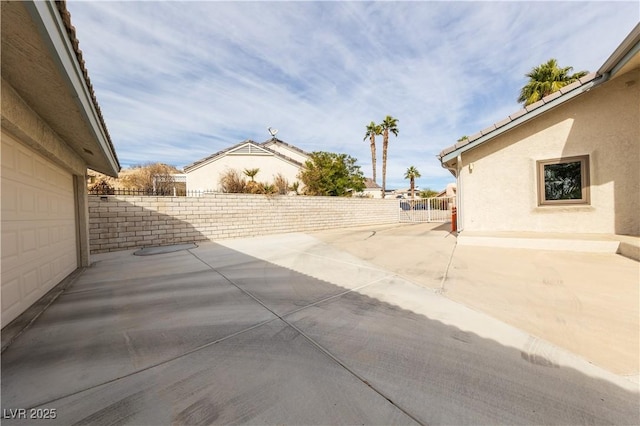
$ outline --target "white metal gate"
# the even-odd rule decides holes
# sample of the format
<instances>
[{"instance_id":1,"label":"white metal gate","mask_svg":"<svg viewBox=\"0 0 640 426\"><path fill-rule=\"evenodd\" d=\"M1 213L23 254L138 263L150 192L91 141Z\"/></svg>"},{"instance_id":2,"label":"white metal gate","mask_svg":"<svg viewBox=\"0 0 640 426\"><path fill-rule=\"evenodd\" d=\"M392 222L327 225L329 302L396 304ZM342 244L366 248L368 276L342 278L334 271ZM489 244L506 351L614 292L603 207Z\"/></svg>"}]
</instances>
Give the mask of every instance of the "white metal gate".
<instances>
[{"instance_id":1,"label":"white metal gate","mask_svg":"<svg viewBox=\"0 0 640 426\"><path fill-rule=\"evenodd\" d=\"M451 222L452 209L455 205L455 197L433 197L435 198L409 199L403 199L399 200L399 222Z\"/></svg>"}]
</instances>

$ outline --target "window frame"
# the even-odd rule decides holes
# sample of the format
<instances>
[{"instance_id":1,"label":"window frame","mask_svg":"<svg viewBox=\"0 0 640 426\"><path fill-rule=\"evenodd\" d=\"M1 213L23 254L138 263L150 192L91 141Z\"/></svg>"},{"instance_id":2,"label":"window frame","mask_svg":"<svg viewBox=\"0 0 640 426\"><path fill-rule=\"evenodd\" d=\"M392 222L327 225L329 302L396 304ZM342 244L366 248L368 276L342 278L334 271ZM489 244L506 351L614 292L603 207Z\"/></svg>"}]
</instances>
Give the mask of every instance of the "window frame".
<instances>
[{"instance_id":1,"label":"window frame","mask_svg":"<svg viewBox=\"0 0 640 426\"><path fill-rule=\"evenodd\" d=\"M590 178L589 155L575 156L551 159L541 160L536 161L537 177L538 206L549 206L584 205L590 205ZM581 199L546 200L545 196L545 191L544 168L547 165L568 163L573 162L580 162L581 183Z\"/></svg>"}]
</instances>

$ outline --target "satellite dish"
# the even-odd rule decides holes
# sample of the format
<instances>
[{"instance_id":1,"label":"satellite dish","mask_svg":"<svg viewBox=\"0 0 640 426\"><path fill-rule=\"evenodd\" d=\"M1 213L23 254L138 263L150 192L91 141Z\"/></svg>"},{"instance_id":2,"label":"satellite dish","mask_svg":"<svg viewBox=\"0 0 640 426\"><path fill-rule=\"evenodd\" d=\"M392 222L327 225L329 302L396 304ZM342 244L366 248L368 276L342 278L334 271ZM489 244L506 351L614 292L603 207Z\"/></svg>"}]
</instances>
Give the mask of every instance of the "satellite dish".
<instances>
[{"instance_id":1,"label":"satellite dish","mask_svg":"<svg viewBox=\"0 0 640 426\"><path fill-rule=\"evenodd\" d=\"M274 139L276 137L274 136L278 133L278 129L273 129L270 127L268 127L268 130L270 134Z\"/></svg>"}]
</instances>

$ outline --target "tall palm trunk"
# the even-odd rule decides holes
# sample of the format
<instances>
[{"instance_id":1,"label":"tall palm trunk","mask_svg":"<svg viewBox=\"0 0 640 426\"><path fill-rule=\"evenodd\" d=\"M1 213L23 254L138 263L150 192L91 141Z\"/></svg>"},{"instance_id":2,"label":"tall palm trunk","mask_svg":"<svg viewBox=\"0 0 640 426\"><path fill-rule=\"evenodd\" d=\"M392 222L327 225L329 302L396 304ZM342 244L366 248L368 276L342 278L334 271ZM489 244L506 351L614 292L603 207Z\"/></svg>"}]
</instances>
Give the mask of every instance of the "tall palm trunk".
<instances>
[{"instance_id":1,"label":"tall palm trunk","mask_svg":"<svg viewBox=\"0 0 640 426\"><path fill-rule=\"evenodd\" d=\"M375 137L382 134L382 130L380 125L375 124L372 120L371 123L366 126L366 133L363 141L369 138L370 142L370 146L372 157L372 178L374 183L376 183L376 174L377 170L376 157L376 152Z\"/></svg>"},{"instance_id":2,"label":"tall palm trunk","mask_svg":"<svg viewBox=\"0 0 640 426\"><path fill-rule=\"evenodd\" d=\"M415 198L414 194L415 190L415 177L412 176L410 180L411 194L411 199L413 199Z\"/></svg>"},{"instance_id":3,"label":"tall palm trunk","mask_svg":"<svg viewBox=\"0 0 640 426\"><path fill-rule=\"evenodd\" d=\"M382 168L382 198L385 198L386 194L386 176L387 154L388 142L389 132L388 127L384 129L383 137Z\"/></svg>"},{"instance_id":4,"label":"tall palm trunk","mask_svg":"<svg viewBox=\"0 0 640 426\"><path fill-rule=\"evenodd\" d=\"M388 114L380 125L383 131L383 152L382 156L383 160L382 173L383 173L382 194L382 198L385 198L386 194L386 177L387 157L389 138L389 132L390 132L397 136L399 131L398 132L397 124L398 120L389 115Z\"/></svg>"},{"instance_id":5,"label":"tall palm trunk","mask_svg":"<svg viewBox=\"0 0 640 426\"><path fill-rule=\"evenodd\" d=\"M374 184L376 181L376 150L375 137L375 133L371 133L370 138L370 143L372 159L372 177Z\"/></svg>"}]
</instances>

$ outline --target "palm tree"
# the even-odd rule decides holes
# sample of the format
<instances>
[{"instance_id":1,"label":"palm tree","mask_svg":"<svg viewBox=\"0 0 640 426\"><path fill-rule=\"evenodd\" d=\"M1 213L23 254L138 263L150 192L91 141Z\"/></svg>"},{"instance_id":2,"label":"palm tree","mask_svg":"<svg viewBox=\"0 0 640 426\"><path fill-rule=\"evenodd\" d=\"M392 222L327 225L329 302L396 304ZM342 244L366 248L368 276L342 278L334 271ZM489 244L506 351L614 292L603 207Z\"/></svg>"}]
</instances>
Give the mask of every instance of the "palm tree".
<instances>
[{"instance_id":1,"label":"palm tree","mask_svg":"<svg viewBox=\"0 0 640 426\"><path fill-rule=\"evenodd\" d=\"M411 194L411 198L414 199L415 185L415 179L421 177L420 173L414 166L410 166L407 170L405 174L404 178L410 180Z\"/></svg>"},{"instance_id":2,"label":"palm tree","mask_svg":"<svg viewBox=\"0 0 640 426\"><path fill-rule=\"evenodd\" d=\"M533 68L529 73L524 75L529 78L528 83L522 88L518 101L522 103L526 106L536 102L548 95L559 90L563 87L568 85L587 75L588 71L580 71L570 75L574 67L568 67L560 68L557 63L557 60L552 58L545 63Z\"/></svg>"},{"instance_id":3,"label":"palm tree","mask_svg":"<svg viewBox=\"0 0 640 426\"><path fill-rule=\"evenodd\" d=\"M389 115L388 114L380 125L383 132L383 146L382 161L383 159L382 172L383 177L382 182L382 198L384 198L386 194L386 172L389 132L393 133L397 137L399 130L397 127L397 123L399 120Z\"/></svg>"},{"instance_id":4,"label":"palm tree","mask_svg":"<svg viewBox=\"0 0 640 426\"><path fill-rule=\"evenodd\" d=\"M381 126L376 124L372 120L371 123L366 126L366 133L363 141L369 138L370 140L370 146L372 158L372 169L373 173L372 177L374 184L376 181L376 153L375 136L382 134L382 130Z\"/></svg>"},{"instance_id":5,"label":"palm tree","mask_svg":"<svg viewBox=\"0 0 640 426\"><path fill-rule=\"evenodd\" d=\"M258 173L259 172L259 168L255 168L251 169L244 169L243 173L248 177L250 178L253 183L255 181L255 177Z\"/></svg>"}]
</instances>

